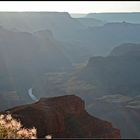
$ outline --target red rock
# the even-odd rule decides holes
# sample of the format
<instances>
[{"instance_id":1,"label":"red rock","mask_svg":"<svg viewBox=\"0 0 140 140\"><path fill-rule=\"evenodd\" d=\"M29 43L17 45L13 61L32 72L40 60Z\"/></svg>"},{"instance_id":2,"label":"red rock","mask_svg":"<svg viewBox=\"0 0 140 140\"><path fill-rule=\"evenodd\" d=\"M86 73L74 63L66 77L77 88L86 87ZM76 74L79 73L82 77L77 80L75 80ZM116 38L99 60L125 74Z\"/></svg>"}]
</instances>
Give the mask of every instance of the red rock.
<instances>
[{"instance_id":1,"label":"red rock","mask_svg":"<svg viewBox=\"0 0 140 140\"><path fill-rule=\"evenodd\" d=\"M73 95L68 95L64 96L55 97L47 98L42 98L37 102L36 103L19 106L8 110L12 115L15 118L20 120L24 127L31 128L34 126L37 128L37 134L39 138L42 138L50 134L54 138L107 138L120 138L120 131L117 129L112 127L112 124L106 121L101 120L90 115L85 109L85 104L83 100L77 96Z\"/></svg>"}]
</instances>

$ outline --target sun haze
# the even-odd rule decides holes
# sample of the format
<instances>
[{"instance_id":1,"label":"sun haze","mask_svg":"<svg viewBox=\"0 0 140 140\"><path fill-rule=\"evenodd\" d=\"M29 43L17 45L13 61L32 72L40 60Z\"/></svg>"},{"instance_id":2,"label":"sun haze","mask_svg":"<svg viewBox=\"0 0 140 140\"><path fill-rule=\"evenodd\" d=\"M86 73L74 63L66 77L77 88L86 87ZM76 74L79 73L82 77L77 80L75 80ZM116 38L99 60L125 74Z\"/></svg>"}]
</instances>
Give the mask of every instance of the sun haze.
<instances>
[{"instance_id":1,"label":"sun haze","mask_svg":"<svg viewBox=\"0 0 140 140\"><path fill-rule=\"evenodd\" d=\"M6 2L2 1L1 3L0 1L0 11L20 11L18 12L25 11L54 11L61 12L78 13L84 13L97 12L95 13L104 12L140 12L140 2L138 1L58 1L40 1L42 2L37 1L31 2L33 1L23 1L17 2L19 1Z\"/></svg>"}]
</instances>

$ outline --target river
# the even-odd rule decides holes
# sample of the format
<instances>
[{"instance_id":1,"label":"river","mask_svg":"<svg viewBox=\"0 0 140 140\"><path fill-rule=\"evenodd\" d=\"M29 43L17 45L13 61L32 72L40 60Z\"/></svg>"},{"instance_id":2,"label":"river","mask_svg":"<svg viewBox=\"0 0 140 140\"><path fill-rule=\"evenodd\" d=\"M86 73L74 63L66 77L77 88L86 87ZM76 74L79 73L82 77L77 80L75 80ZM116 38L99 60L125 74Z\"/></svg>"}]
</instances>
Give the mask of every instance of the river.
<instances>
[{"instance_id":1,"label":"river","mask_svg":"<svg viewBox=\"0 0 140 140\"><path fill-rule=\"evenodd\" d=\"M34 94L33 96L32 89L31 87L29 90L28 88L28 94L33 101L38 101L38 99Z\"/></svg>"}]
</instances>

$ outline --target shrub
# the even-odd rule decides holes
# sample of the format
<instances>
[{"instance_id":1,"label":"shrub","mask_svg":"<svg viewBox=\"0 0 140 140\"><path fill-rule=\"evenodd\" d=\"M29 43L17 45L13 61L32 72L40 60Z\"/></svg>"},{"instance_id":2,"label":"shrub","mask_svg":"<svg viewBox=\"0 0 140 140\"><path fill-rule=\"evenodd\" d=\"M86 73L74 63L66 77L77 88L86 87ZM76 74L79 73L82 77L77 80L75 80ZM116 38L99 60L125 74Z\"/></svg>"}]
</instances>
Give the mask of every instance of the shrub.
<instances>
[{"instance_id":1,"label":"shrub","mask_svg":"<svg viewBox=\"0 0 140 140\"><path fill-rule=\"evenodd\" d=\"M1 114L0 117L0 139L35 139L37 138L36 133L37 133L35 128L34 127L31 129L29 129L23 128L20 122L13 118L12 117L10 114Z\"/></svg>"}]
</instances>

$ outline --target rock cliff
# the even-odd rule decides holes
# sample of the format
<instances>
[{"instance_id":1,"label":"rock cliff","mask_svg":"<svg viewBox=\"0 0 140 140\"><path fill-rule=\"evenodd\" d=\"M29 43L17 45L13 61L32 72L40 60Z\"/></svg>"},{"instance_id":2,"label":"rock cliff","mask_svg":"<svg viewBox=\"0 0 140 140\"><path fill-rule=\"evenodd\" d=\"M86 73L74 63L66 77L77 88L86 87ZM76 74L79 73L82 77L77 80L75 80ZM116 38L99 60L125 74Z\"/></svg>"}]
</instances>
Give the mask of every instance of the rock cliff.
<instances>
[{"instance_id":1,"label":"rock cliff","mask_svg":"<svg viewBox=\"0 0 140 140\"><path fill-rule=\"evenodd\" d=\"M68 95L64 96L55 97L47 98L42 98L37 102L36 103L19 106L11 109L5 110L10 112L14 118L19 119L23 125L25 127L30 128L34 126L37 128L37 134L39 138L42 138L50 134L54 138L120 138L120 131L117 129L112 127L112 124L108 122L94 117L89 114L88 113L85 109L85 104L83 100L79 97L74 95Z\"/></svg>"}]
</instances>

